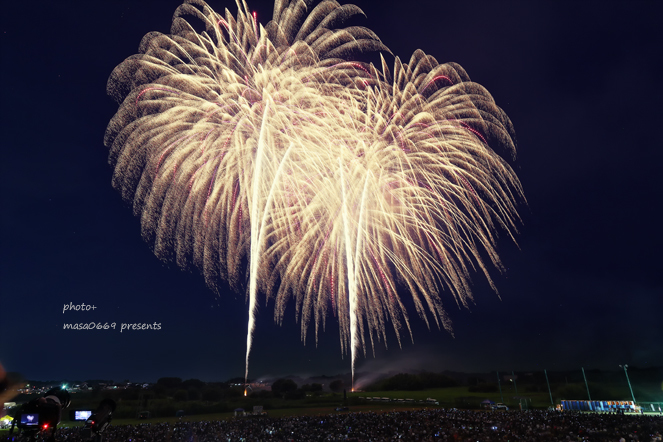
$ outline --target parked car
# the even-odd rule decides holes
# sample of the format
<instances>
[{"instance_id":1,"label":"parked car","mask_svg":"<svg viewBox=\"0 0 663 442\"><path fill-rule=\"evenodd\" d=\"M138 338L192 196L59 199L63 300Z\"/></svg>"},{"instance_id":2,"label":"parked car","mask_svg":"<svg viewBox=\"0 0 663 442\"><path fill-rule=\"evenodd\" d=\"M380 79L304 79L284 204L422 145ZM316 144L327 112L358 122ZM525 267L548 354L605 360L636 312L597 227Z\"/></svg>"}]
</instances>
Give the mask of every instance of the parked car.
<instances>
[{"instance_id":1,"label":"parked car","mask_svg":"<svg viewBox=\"0 0 663 442\"><path fill-rule=\"evenodd\" d=\"M493 405L492 404L492 409L495 410L503 410L507 411L509 408L505 404L501 403L497 403Z\"/></svg>"}]
</instances>

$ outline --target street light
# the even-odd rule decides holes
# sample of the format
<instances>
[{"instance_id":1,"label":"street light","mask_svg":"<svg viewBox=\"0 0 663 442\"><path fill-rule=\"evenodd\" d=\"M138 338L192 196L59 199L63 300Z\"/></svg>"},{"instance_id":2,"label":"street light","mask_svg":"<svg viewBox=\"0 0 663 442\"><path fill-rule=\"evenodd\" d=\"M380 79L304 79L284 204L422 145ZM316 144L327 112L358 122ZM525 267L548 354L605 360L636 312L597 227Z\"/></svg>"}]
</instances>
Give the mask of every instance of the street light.
<instances>
[{"instance_id":1,"label":"street light","mask_svg":"<svg viewBox=\"0 0 663 442\"><path fill-rule=\"evenodd\" d=\"M632 397L634 403L634 405L636 401L634 396L630 381L627 370L628 366L629 365L619 365L619 367L624 369L624 370L629 387Z\"/></svg>"}]
</instances>

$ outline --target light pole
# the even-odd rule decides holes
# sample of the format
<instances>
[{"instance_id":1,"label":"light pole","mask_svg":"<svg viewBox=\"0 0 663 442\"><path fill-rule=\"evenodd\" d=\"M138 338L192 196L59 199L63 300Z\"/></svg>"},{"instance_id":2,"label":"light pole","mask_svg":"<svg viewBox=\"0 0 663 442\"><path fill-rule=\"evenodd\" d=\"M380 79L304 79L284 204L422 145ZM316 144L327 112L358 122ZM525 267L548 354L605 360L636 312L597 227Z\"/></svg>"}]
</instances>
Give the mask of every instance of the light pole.
<instances>
[{"instance_id":1,"label":"light pole","mask_svg":"<svg viewBox=\"0 0 663 442\"><path fill-rule=\"evenodd\" d=\"M550 397L551 402L551 406L555 407L554 406L553 398L552 396L549 382L547 374L547 370L545 369L544 368L544 372L547 384Z\"/></svg>"},{"instance_id":2,"label":"light pole","mask_svg":"<svg viewBox=\"0 0 663 442\"><path fill-rule=\"evenodd\" d=\"M498 384L499 389L501 398L501 402L504 403L504 401L501 387L501 383L499 375L499 372L497 372L497 376Z\"/></svg>"},{"instance_id":3,"label":"light pole","mask_svg":"<svg viewBox=\"0 0 663 442\"><path fill-rule=\"evenodd\" d=\"M584 380L585 382L588 395L588 398L591 402L591 397L586 377L584 370L584 367L581 367L583 375Z\"/></svg>"},{"instance_id":4,"label":"light pole","mask_svg":"<svg viewBox=\"0 0 663 442\"><path fill-rule=\"evenodd\" d=\"M623 368L625 373L626 377L629 387L632 397L634 403L634 405L636 401L635 399L630 381L627 370L628 366L628 365L624 364L626 365L619 365L619 367Z\"/></svg>"},{"instance_id":5,"label":"light pole","mask_svg":"<svg viewBox=\"0 0 663 442\"><path fill-rule=\"evenodd\" d=\"M517 387L515 378L515 374L513 370L512 373L512 382L513 382L516 395L518 395Z\"/></svg>"}]
</instances>

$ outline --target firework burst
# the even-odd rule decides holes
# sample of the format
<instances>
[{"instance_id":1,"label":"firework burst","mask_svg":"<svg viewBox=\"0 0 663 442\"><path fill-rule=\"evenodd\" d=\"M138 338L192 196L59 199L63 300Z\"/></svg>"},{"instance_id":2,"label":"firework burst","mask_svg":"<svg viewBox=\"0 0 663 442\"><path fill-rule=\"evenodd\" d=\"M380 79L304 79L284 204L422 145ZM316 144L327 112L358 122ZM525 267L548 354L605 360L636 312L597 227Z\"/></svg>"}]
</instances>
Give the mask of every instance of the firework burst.
<instances>
[{"instance_id":1,"label":"firework burst","mask_svg":"<svg viewBox=\"0 0 663 442\"><path fill-rule=\"evenodd\" d=\"M451 330L439 294L445 287L462 306L471 299L469 276L478 267L492 283L487 269L501 266L495 248L497 229L512 235L518 220L515 204L522 196L521 184L508 164L490 146L498 146L514 155L511 123L483 86L473 83L457 63L440 64L432 57L416 50L407 64L396 59L392 70L352 60L359 51L388 51L373 32L363 27L336 27L361 9L327 0L314 6L301 1L276 0L273 19L263 28L244 2L238 3L238 14L218 14L201 0L189 0L175 11L170 36L154 32L143 37L138 54L128 58L111 73L107 92L121 103L104 136L114 170L113 183L141 219L142 234L159 258L176 261L181 268L198 268L211 288L226 279L235 290L246 290L249 304L246 364L247 376L257 303L274 299L276 321L281 322L287 305L294 302L303 338L313 323L316 337L330 314L339 319L342 352L350 351L353 371L357 352L386 339L387 324L391 322L399 343L410 318L401 297L410 296L418 314L426 323Z\"/></svg>"}]
</instances>

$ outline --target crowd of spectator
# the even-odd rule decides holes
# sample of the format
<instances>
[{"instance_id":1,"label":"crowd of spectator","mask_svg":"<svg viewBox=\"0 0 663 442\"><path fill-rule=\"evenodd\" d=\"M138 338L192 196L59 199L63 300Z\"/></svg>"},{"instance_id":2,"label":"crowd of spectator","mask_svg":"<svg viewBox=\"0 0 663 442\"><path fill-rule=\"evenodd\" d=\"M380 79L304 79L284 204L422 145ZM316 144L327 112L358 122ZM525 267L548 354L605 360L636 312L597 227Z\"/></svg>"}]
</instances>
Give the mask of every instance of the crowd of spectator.
<instances>
[{"instance_id":1,"label":"crowd of spectator","mask_svg":"<svg viewBox=\"0 0 663 442\"><path fill-rule=\"evenodd\" d=\"M280 418L258 417L233 418L228 420L191 422L182 420L174 424L152 424L111 426L104 432L102 440L106 442L168 442L265 441L448 441L456 442L473 441L531 441L550 442L554 441L629 442L660 442L663 429L663 415L626 415L532 410L499 412L460 410L428 409L379 413L371 412L354 412L315 416L297 416ZM57 441L85 442L79 428L60 428L57 433ZM15 435L5 440L12 441L20 439Z\"/></svg>"}]
</instances>

